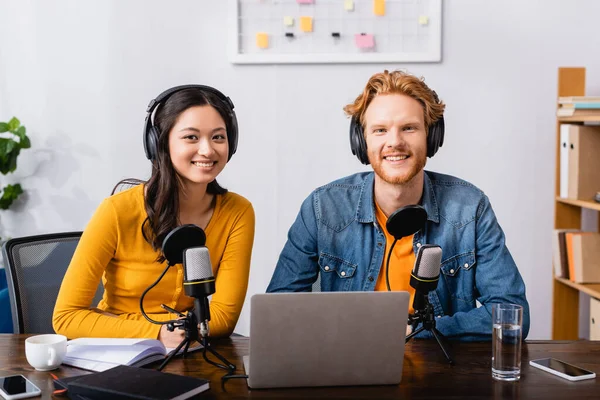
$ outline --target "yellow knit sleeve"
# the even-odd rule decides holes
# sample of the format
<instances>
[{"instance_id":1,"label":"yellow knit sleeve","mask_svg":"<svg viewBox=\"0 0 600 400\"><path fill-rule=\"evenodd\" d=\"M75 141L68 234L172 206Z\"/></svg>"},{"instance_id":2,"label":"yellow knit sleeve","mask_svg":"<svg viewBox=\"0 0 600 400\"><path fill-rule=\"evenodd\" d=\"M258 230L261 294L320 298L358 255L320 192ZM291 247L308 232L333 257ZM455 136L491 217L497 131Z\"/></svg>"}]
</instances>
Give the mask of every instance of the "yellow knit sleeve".
<instances>
[{"instance_id":1,"label":"yellow knit sleeve","mask_svg":"<svg viewBox=\"0 0 600 400\"><path fill-rule=\"evenodd\" d=\"M109 198L103 201L88 224L80 240L62 283L54 310L52 323L56 332L69 338L86 337L157 338L161 326L152 324L145 320L133 320L126 317L111 316L98 310L93 310L91 304L97 288L108 264L114 256L120 239L118 220L114 207ZM168 313L159 316L153 315L156 319L169 319Z\"/></svg>"},{"instance_id":2,"label":"yellow knit sleeve","mask_svg":"<svg viewBox=\"0 0 600 400\"><path fill-rule=\"evenodd\" d=\"M226 336L231 335L239 318L246 294L250 269L250 265L255 229L255 216L253 208L249 202L245 201L244 208L231 228L229 236L222 239L226 241L226 245L216 277L216 291L211 300L210 305L211 319L209 323L210 336Z\"/></svg>"}]
</instances>

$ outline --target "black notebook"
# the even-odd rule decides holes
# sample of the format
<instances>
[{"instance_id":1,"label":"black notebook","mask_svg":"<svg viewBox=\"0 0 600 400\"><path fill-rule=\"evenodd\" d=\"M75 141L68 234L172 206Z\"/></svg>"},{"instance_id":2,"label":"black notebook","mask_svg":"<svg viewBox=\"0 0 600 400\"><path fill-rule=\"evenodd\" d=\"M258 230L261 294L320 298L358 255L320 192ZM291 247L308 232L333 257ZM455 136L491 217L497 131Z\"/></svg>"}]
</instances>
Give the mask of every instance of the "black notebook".
<instances>
[{"instance_id":1,"label":"black notebook","mask_svg":"<svg viewBox=\"0 0 600 400\"><path fill-rule=\"evenodd\" d=\"M103 399L126 400L130 399L151 400L180 400L187 399L209 389L209 380L161 372L154 370L121 365L102 372L82 376L67 383L69 397L83 396L92 399Z\"/></svg>"}]
</instances>

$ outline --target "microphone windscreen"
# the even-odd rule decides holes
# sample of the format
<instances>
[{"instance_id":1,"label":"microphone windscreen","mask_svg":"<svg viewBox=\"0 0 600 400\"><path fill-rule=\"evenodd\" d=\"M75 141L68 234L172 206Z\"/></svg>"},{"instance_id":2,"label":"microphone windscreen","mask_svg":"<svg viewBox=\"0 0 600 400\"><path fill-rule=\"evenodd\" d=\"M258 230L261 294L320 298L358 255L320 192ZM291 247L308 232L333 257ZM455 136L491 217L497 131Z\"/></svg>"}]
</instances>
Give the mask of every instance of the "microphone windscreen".
<instances>
[{"instance_id":1,"label":"microphone windscreen","mask_svg":"<svg viewBox=\"0 0 600 400\"><path fill-rule=\"evenodd\" d=\"M399 240L404 237L412 235L424 227L427 219L427 213L423 207L419 205L408 205L393 212L389 217L386 223L386 228L389 234L391 234L395 239Z\"/></svg>"},{"instance_id":2,"label":"microphone windscreen","mask_svg":"<svg viewBox=\"0 0 600 400\"><path fill-rule=\"evenodd\" d=\"M203 247L194 247L185 249L183 253L184 276L184 280L187 281L203 280L214 277L209 253L207 247L201 246Z\"/></svg>"},{"instance_id":3,"label":"microphone windscreen","mask_svg":"<svg viewBox=\"0 0 600 400\"><path fill-rule=\"evenodd\" d=\"M204 246L206 242L206 236L204 231L198 226L191 224L185 224L177 227L167 234L162 243L162 253L170 265L181 264L183 261L183 251L188 248L200 246Z\"/></svg>"},{"instance_id":4,"label":"microphone windscreen","mask_svg":"<svg viewBox=\"0 0 600 400\"><path fill-rule=\"evenodd\" d=\"M440 246L434 245L423 245L418 250L413 272L416 277L430 280L439 278L442 255L442 250Z\"/></svg>"}]
</instances>

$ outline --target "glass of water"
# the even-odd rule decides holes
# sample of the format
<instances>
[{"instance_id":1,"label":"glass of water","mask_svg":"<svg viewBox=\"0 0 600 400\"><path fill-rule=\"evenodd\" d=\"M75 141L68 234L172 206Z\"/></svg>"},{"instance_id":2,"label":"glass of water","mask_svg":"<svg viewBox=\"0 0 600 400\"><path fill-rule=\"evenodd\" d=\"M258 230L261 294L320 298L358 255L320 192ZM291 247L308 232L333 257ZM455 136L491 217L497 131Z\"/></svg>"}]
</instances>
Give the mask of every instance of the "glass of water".
<instances>
[{"instance_id":1,"label":"glass of water","mask_svg":"<svg viewBox=\"0 0 600 400\"><path fill-rule=\"evenodd\" d=\"M492 338L492 377L497 380L504 381L516 381L520 379L521 355L522 329L523 307L515 304L492 304L492 323L493 327Z\"/></svg>"}]
</instances>

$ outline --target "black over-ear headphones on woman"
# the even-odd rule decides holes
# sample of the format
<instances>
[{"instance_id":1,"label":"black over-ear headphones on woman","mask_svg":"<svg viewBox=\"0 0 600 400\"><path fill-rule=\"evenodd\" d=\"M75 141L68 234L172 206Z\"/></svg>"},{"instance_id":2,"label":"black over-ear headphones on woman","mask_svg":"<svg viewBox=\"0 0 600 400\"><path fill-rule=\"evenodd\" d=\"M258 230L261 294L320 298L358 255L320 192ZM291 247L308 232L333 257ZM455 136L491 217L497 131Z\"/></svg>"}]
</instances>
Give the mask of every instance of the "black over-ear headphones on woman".
<instances>
[{"instance_id":1,"label":"black over-ear headphones on woman","mask_svg":"<svg viewBox=\"0 0 600 400\"><path fill-rule=\"evenodd\" d=\"M159 129L153 124L152 115L159 105L166 101L171 96L177 92L187 89L199 89L213 94L223 102L228 112L228 117L225 121L229 148L228 161L231 159L232 155L236 152L238 140L238 127L237 120L234 110L234 105L231 99L216 89L205 85L184 85L171 88L158 95L155 99L151 100L146 110L147 114L145 119L143 137L145 154L148 159L153 161L157 159L158 153Z\"/></svg>"},{"instance_id":2,"label":"black over-ear headphones on woman","mask_svg":"<svg viewBox=\"0 0 600 400\"><path fill-rule=\"evenodd\" d=\"M349 130L350 142L352 153L365 165L371 164L368 159L367 147L362 126L360 122L356 117L352 117ZM427 138L427 157L432 157L438 150L443 145L445 124L443 116L429 127ZM433 92L434 98L437 103L439 103L439 99L434 90Z\"/></svg>"}]
</instances>

